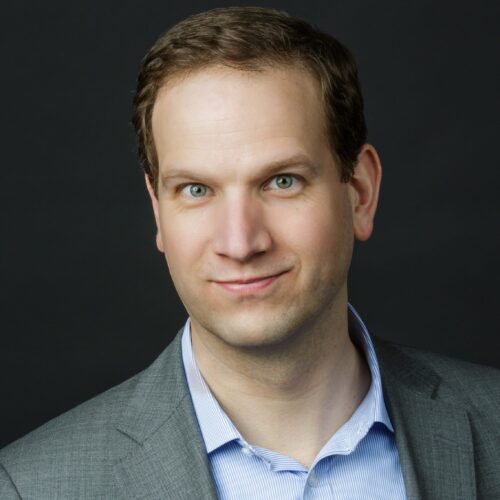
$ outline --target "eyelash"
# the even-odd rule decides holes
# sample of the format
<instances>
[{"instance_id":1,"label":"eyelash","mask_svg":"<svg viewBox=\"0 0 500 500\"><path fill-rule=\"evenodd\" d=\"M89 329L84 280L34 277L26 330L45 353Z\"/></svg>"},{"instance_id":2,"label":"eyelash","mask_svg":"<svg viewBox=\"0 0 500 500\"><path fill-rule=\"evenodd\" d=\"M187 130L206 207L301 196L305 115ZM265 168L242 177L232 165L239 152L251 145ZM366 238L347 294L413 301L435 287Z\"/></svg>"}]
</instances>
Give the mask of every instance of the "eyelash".
<instances>
[{"instance_id":1,"label":"eyelash","mask_svg":"<svg viewBox=\"0 0 500 500\"><path fill-rule=\"evenodd\" d=\"M278 174L272 177L264 183L265 188L274 180L280 177L286 177L284 176L290 177L296 182L289 188L282 188L284 189L277 188L274 190L279 191L287 191L293 189L297 183L303 182L303 178L299 175L287 173L281 173L283 174ZM186 183L178 186L176 190L178 192L182 192L186 188L190 186L203 186L209 189L205 184L201 183L191 182L193 183ZM187 196L191 199L195 199L198 197L193 197ZM203 195L200 199L205 197Z\"/></svg>"}]
</instances>

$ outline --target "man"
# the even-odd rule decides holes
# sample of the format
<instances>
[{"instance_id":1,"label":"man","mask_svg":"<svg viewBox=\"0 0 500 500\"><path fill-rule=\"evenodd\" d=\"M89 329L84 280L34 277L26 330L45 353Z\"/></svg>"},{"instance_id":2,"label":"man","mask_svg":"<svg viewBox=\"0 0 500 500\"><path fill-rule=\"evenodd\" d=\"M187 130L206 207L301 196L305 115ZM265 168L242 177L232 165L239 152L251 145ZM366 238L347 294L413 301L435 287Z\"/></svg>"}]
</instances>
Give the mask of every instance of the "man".
<instances>
[{"instance_id":1,"label":"man","mask_svg":"<svg viewBox=\"0 0 500 500\"><path fill-rule=\"evenodd\" d=\"M464 499L500 497L500 434L497 416L500 406L500 372L386 343L371 337L347 299L347 279L354 239L366 240L372 233L382 170L376 150L366 142L363 104L354 62L348 51L334 39L285 14L259 8L229 8L202 13L178 24L159 39L143 61L136 94L134 122L157 227L157 247L164 253L174 283L189 315L186 325L151 367L124 383L52 421L0 452L0 498L171 498L175 499L382 498Z\"/></svg>"}]
</instances>

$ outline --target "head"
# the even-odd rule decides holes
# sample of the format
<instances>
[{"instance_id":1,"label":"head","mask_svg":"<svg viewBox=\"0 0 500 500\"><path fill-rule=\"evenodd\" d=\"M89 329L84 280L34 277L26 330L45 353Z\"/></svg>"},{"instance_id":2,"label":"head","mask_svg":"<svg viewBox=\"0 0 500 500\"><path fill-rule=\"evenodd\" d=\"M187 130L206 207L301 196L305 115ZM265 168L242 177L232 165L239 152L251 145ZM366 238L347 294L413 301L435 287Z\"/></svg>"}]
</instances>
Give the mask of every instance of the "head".
<instances>
[{"instance_id":1,"label":"head","mask_svg":"<svg viewBox=\"0 0 500 500\"><path fill-rule=\"evenodd\" d=\"M375 150L364 142L365 130L355 66L349 53L337 41L282 13L256 8L236 8L211 11L181 22L160 38L144 61L135 102L135 121L146 178L158 229L157 246L165 254L173 282L191 318L193 329L240 349L280 345L306 331L330 327L345 316L347 296L346 284L354 238L367 239L371 234L380 180L380 166Z\"/></svg>"}]
</instances>

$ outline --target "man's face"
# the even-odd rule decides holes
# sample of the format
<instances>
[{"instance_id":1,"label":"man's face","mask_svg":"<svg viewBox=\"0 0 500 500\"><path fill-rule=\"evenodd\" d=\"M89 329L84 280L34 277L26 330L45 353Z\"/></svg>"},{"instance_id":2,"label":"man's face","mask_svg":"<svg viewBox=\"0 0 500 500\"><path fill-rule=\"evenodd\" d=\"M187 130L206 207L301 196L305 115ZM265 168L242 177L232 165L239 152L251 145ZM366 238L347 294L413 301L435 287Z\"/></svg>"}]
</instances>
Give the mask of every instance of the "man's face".
<instances>
[{"instance_id":1,"label":"man's face","mask_svg":"<svg viewBox=\"0 0 500 500\"><path fill-rule=\"evenodd\" d=\"M294 68L273 69L260 72L247 72L212 67L170 82L160 93L154 108L152 124L159 165L158 195L152 198L158 229L157 245L164 253L176 289L191 318L193 332L208 332L232 346L253 347L278 344L298 333L333 318L346 304L346 281L353 245L354 195L350 184L342 183L325 134L325 124L318 84L306 71Z\"/></svg>"}]
</instances>

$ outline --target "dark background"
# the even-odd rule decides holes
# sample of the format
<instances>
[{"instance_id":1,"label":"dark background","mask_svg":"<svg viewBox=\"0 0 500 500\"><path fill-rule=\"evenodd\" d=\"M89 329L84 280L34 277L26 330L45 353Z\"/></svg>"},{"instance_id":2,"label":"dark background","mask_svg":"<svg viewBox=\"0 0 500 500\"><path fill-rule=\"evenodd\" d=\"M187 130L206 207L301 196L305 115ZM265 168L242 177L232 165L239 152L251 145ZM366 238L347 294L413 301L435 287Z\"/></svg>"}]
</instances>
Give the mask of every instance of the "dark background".
<instances>
[{"instance_id":1,"label":"dark background","mask_svg":"<svg viewBox=\"0 0 500 500\"><path fill-rule=\"evenodd\" d=\"M186 316L173 290L162 255L155 249L153 219L134 149L134 139L129 120L139 61L162 31L185 16L206 9L240 2L170 2L166 1L52 2L19 1L2 7L1 52L1 178L0 245L2 340L0 367L0 447L73 406L136 373L154 359L182 325ZM496 124L498 115L497 29L498 15L493 1L460 2L450 0L409 2L356 0L257 2L252 4L282 8L316 24L349 46L358 59L365 98L370 141L379 149L385 171L375 234L369 242L357 245L350 280L350 298L373 333L389 339L473 361L500 367L498 325L499 179Z\"/></svg>"}]
</instances>

